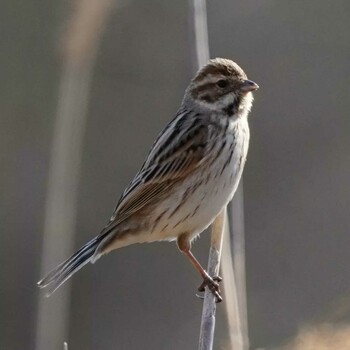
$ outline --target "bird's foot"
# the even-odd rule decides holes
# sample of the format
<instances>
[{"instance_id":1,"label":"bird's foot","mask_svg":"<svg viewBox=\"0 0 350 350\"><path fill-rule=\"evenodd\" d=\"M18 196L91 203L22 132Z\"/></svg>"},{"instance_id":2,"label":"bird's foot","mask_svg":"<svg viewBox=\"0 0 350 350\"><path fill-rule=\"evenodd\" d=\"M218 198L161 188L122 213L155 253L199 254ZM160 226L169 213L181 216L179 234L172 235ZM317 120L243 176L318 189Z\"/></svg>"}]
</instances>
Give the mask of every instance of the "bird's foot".
<instances>
[{"instance_id":1,"label":"bird's foot","mask_svg":"<svg viewBox=\"0 0 350 350\"><path fill-rule=\"evenodd\" d=\"M223 300L219 286L219 282L223 281L221 280L223 279L219 276L215 276L211 277L208 275L206 275L203 279L203 280L202 284L198 287L198 291L203 292L205 291L205 287L209 287L208 288L215 297L216 299L216 303L218 303L222 301Z\"/></svg>"}]
</instances>

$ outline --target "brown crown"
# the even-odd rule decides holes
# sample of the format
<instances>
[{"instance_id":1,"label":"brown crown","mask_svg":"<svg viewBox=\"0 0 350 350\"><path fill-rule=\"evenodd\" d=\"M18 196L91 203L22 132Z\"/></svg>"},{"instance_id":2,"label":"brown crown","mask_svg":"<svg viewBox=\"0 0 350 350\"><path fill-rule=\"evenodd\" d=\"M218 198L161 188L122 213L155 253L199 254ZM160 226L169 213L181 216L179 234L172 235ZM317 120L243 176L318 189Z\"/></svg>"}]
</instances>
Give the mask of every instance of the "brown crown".
<instances>
[{"instance_id":1,"label":"brown crown","mask_svg":"<svg viewBox=\"0 0 350 350\"><path fill-rule=\"evenodd\" d=\"M200 69L195 77L194 76L193 82L198 82L209 75L215 75L219 76L219 75L231 77L235 77L243 79L248 78L240 66L234 62L230 60L221 58L216 58L209 61L204 67Z\"/></svg>"}]
</instances>

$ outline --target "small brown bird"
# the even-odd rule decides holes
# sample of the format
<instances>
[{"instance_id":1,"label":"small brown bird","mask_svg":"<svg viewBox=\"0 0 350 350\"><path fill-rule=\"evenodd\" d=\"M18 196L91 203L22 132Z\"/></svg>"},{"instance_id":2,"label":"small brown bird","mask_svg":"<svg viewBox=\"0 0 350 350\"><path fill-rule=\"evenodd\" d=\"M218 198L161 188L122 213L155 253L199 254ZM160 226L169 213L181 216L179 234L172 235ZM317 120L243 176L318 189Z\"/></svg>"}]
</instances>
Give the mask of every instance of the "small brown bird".
<instances>
[{"instance_id":1,"label":"small brown bird","mask_svg":"<svg viewBox=\"0 0 350 350\"><path fill-rule=\"evenodd\" d=\"M158 136L140 170L126 189L120 199L109 222L100 234L87 243L72 256L58 266L38 283L40 288L50 287L48 295L52 293L77 271L89 262L93 263L101 257L113 250L136 243L177 240L178 247L188 258L204 279L200 291L207 285L219 302L221 299L218 282L221 278L209 276L190 251L191 241L211 224L216 217L232 198L240 181L246 159L249 142L249 130L247 117L252 105L253 98L252 92L258 89L258 85L247 78L243 70L236 63L227 59L217 58L210 61L198 72L188 86L180 108L175 117Z\"/></svg>"}]
</instances>

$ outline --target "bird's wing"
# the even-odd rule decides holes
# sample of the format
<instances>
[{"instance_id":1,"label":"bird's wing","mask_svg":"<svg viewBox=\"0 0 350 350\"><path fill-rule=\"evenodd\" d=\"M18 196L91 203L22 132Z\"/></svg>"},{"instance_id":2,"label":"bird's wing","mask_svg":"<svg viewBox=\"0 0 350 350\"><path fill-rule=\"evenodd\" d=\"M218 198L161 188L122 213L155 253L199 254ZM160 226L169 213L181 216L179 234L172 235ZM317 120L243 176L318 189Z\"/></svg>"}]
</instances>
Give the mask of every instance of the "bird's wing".
<instances>
[{"instance_id":1,"label":"bird's wing","mask_svg":"<svg viewBox=\"0 0 350 350\"><path fill-rule=\"evenodd\" d=\"M109 223L101 233L110 232L118 224L151 202L160 198L175 184L201 166L207 158L206 154L207 142L209 130L208 126L198 123L196 118L186 118L180 115L176 118L164 129L155 142L146 160L141 169L134 179L126 189L118 203Z\"/></svg>"}]
</instances>

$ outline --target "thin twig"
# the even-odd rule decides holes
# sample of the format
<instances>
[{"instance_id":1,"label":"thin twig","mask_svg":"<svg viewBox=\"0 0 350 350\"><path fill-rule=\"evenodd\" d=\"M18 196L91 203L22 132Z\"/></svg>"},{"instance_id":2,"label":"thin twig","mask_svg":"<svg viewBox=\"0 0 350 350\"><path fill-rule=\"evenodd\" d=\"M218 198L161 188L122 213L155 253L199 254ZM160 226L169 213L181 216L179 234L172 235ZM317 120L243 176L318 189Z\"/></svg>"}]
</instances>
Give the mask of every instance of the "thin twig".
<instances>
[{"instance_id":1,"label":"thin twig","mask_svg":"<svg viewBox=\"0 0 350 350\"><path fill-rule=\"evenodd\" d=\"M210 56L209 51L208 32L207 23L206 0L193 0L193 10L194 32L196 52L196 57L197 69L204 65L208 60ZM199 350L212 350L215 326L216 300L214 295L206 288L203 307L199 343ZM211 244L208 263L208 272L211 277L218 273L220 261L224 222L226 214L226 207L223 211L215 220L212 229Z\"/></svg>"},{"instance_id":2,"label":"thin twig","mask_svg":"<svg viewBox=\"0 0 350 350\"><path fill-rule=\"evenodd\" d=\"M202 317L199 342L199 350L211 350L213 346L214 333L215 327L216 298L212 292L207 288L206 288L203 305ZM226 217L226 209L225 207L215 220L212 226L211 243L207 271L211 277L217 275L219 270L224 228Z\"/></svg>"},{"instance_id":3,"label":"thin twig","mask_svg":"<svg viewBox=\"0 0 350 350\"><path fill-rule=\"evenodd\" d=\"M228 320L231 348L237 350L244 350L248 348L247 320L246 303L245 276L244 236L243 201L243 186L241 182L234 199L234 205L229 205L230 215L230 226L228 220L226 207L223 214L227 219L227 225L226 226L228 245L223 253L223 257L224 291L227 300L226 309ZM194 32L197 69L202 66L209 60L209 47L207 21L206 0L192 0L193 10L192 16L194 24ZM213 296L208 295L203 308L201 332L199 349L212 349L215 323L215 301ZM213 251L211 246L209 257L209 266ZM212 235L215 233L215 228L219 223L215 222ZM235 222L231 223L234 217ZM236 280L236 272L238 276Z\"/></svg>"}]
</instances>

